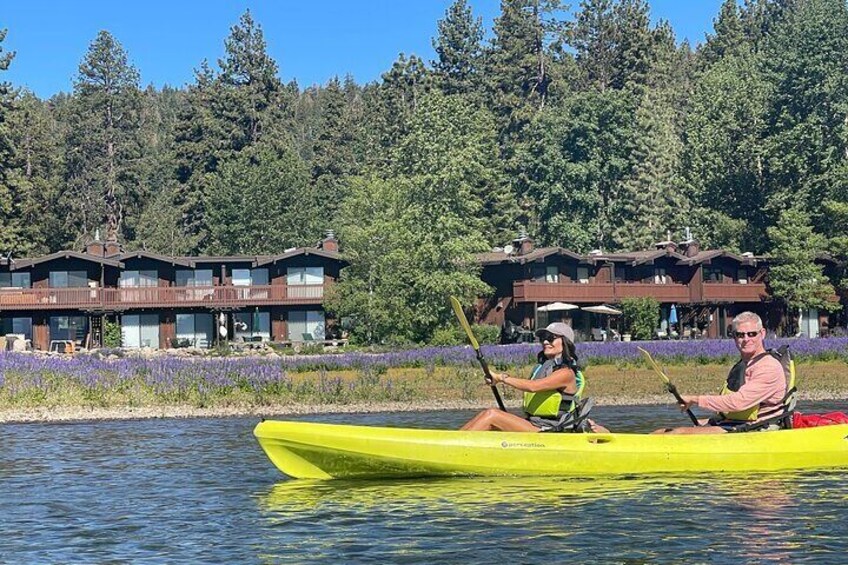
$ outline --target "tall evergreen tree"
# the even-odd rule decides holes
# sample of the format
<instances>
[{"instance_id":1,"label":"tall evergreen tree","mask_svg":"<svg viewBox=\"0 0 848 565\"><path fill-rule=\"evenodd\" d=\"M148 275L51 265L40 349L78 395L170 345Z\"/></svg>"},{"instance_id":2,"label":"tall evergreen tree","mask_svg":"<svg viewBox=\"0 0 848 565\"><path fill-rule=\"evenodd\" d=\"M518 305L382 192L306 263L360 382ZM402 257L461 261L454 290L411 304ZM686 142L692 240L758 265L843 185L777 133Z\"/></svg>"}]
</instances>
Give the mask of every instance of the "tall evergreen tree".
<instances>
[{"instance_id":1,"label":"tall evergreen tree","mask_svg":"<svg viewBox=\"0 0 848 565\"><path fill-rule=\"evenodd\" d=\"M431 62L437 86L444 94L473 94L478 91L480 84L483 33L482 18L474 18L472 11L465 0L455 0L448 9L444 19L438 22L438 36L432 42L438 58Z\"/></svg>"},{"instance_id":2,"label":"tall evergreen tree","mask_svg":"<svg viewBox=\"0 0 848 565\"><path fill-rule=\"evenodd\" d=\"M13 94L10 83L0 80L0 235L0 253L8 254L17 250L22 244L20 219L15 211L16 190L13 186L14 180L9 167L14 157L14 151L8 123L9 116L12 109ZM0 28L0 72L7 70L16 53L4 51L2 44L8 31Z\"/></svg>"},{"instance_id":3,"label":"tall evergreen tree","mask_svg":"<svg viewBox=\"0 0 848 565\"><path fill-rule=\"evenodd\" d=\"M219 74L204 62L196 73L196 82L189 87L186 106L179 117L176 129L175 159L178 179L182 186L177 193L177 205L182 210L181 229L196 250L200 251L209 228L206 206L212 202L206 197L221 165L237 158L242 151L260 143L276 147L279 153L287 153L292 145L292 89L282 84L277 76L277 65L268 54L262 30L247 11L233 28L225 42L225 56L218 61Z\"/></svg>"},{"instance_id":4,"label":"tall evergreen tree","mask_svg":"<svg viewBox=\"0 0 848 565\"><path fill-rule=\"evenodd\" d=\"M708 66L728 56L741 56L744 50L751 48L742 19L742 12L737 0L724 0L718 15L713 22L714 34L707 34L707 40L699 50L699 62L704 66Z\"/></svg>"},{"instance_id":5,"label":"tall evergreen tree","mask_svg":"<svg viewBox=\"0 0 848 565\"><path fill-rule=\"evenodd\" d=\"M101 31L92 43L81 64L74 85L74 97L69 108L69 122L65 141L66 151L66 169L65 176L68 193L75 195L68 199L68 236L78 242L101 226L113 237L125 236L126 219L140 212L141 204L146 198L148 188L143 183L143 171L145 152L141 134L142 101L137 70L129 62L126 52L117 40L106 31Z\"/></svg>"}]
</instances>

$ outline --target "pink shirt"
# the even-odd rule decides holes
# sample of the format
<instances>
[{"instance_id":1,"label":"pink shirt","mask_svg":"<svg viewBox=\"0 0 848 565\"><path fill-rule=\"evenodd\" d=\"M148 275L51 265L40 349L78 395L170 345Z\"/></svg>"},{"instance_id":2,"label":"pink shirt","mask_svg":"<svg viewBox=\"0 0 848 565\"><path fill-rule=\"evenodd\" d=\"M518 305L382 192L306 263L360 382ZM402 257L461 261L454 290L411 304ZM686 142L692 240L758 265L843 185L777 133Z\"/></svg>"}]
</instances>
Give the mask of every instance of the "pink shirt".
<instances>
[{"instance_id":1,"label":"pink shirt","mask_svg":"<svg viewBox=\"0 0 848 565\"><path fill-rule=\"evenodd\" d=\"M766 355L747 367L745 374L745 384L741 386L739 390L725 395L706 395L697 397L697 405L702 408L724 413L743 411L759 404L761 412L768 412L773 408L781 405L786 392L786 381L783 368L780 362L770 355Z\"/></svg>"}]
</instances>

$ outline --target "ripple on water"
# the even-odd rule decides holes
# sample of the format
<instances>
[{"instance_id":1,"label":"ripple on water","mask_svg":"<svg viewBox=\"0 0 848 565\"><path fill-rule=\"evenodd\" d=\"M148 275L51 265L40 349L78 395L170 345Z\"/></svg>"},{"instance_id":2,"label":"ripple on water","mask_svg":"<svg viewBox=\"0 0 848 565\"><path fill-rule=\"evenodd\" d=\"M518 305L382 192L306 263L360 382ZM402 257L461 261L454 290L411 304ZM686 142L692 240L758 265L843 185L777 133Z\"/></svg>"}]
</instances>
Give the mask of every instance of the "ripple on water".
<instances>
[{"instance_id":1,"label":"ripple on water","mask_svg":"<svg viewBox=\"0 0 848 565\"><path fill-rule=\"evenodd\" d=\"M0 561L15 563L130 561L145 562L298 563L302 562L419 563L450 562L476 563L639 562L743 563L840 563L847 548L842 517L848 493L848 473L797 473L741 476L627 477L613 479L505 478L380 481L285 481L267 460L251 436L254 419L208 419L5 426L0 463ZM335 415L317 419L379 425L454 427L471 415L465 411L409 414ZM680 415L654 407L619 407L598 411L602 420L617 426L651 428Z\"/></svg>"}]
</instances>

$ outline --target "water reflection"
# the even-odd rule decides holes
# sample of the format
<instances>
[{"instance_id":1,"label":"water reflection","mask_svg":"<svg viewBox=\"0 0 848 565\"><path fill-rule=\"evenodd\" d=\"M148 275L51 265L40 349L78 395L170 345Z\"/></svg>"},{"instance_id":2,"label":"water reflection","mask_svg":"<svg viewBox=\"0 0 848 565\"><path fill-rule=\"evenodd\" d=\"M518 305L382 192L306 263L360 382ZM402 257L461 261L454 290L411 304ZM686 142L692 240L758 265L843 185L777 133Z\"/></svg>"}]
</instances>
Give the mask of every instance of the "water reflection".
<instances>
[{"instance_id":1,"label":"water reflection","mask_svg":"<svg viewBox=\"0 0 848 565\"><path fill-rule=\"evenodd\" d=\"M530 501L550 509L578 506L589 501L611 496L623 497L654 488L666 488L672 483L656 478L645 478L573 479L546 477L511 477L507 478L449 478L370 481L356 480L288 480L280 482L259 498L260 507L269 512L283 514L319 509L324 506L336 509L349 508L368 510L376 507L384 511L396 508L409 512L416 512L422 509L435 509L449 503L469 512L480 512L494 506L526 504Z\"/></svg>"}]
</instances>

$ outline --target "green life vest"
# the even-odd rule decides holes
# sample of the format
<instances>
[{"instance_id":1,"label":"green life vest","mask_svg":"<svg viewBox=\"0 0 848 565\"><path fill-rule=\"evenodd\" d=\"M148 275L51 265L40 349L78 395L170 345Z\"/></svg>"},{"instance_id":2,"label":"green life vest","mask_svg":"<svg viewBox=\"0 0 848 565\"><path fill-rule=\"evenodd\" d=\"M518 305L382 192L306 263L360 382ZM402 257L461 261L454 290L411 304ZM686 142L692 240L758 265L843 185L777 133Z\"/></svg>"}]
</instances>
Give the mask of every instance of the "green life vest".
<instances>
[{"instance_id":1,"label":"green life vest","mask_svg":"<svg viewBox=\"0 0 848 565\"><path fill-rule=\"evenodd\" d=\"M523 408L528 415L548 418L557 417L563 413L573 411L581 396L585 382L582 372L575 367L571 367L575 372L577 391L572 395L559 390L551 390L535 392L525 392L523 396ZM559 357L537 365L531 375L530 380L541 379L566 366Z\"/></svg>"},{"instance_id":2,"label":"green life vest","mask_svg":"<svg viewBox=\"0 0 848 565\"><path fill-rule=\"evenodd\" d=\"M770 349L753 358L749 364L742 359L732 367L729 373L725 384L721 391L722 396L737 391L746 383L746 370L767 356L771 356L781 362L787 383L787 391L794 391L795 381L795 371L794 362L788 352L782 348L780 352ZM761 415L759 404L747 409L735 412L721 413L722 418L727 421L750 422L758 420Z\"/></svg>"}]
</instances>

